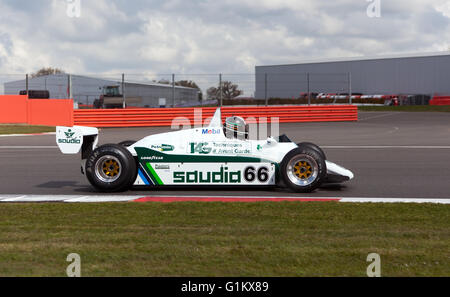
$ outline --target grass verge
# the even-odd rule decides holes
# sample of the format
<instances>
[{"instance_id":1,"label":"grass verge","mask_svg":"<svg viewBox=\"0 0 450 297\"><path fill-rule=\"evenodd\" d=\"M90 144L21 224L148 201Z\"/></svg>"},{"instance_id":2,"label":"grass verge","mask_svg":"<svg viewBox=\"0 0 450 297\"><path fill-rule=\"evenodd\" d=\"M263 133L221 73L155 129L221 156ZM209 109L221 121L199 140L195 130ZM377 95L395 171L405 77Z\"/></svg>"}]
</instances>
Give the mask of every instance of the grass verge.
<instances>
[{"instance_id":1,"label":"grass verge","mask_svg":"<svg viewBox=\"0 0 450 297\"><path fill-rule=\"evenodd\" d=\"M359 106L358 109L360 111L392 111L413 112L450 112L450 106L437 106L423 105L410 106L404 105L402 106Z\"/></svg>"},{"instance_id":2,"label":"grass verge","mask_svg":"<svg viewBox=\"0 0 450 297\"><path fill-rule=\"evenodd\" d=\"M1 124L0 127L0 135L3 134L27 134L38 133L51 132L55 132L55 127L47 126L24 125L17 124Z\"/></svg>"},{"instance_id":3,"label":"grass verge","mask_svg":"<svg viewBox=\"0 0 450 297\"><path fill-rule=\"evenodd\" d=\"M357 204L281 202L277 203L204 203L186 202L169 204L148 203L84 204L0 204L0 276L64 276L68 263L65 259L69 253L78 253L81 257L82 276L365 276L368 263L366 259L369 253L378 253L381 257L382 276L450 276L450 210L449 206L426 204Z\"/></svg>"}]
</instances>

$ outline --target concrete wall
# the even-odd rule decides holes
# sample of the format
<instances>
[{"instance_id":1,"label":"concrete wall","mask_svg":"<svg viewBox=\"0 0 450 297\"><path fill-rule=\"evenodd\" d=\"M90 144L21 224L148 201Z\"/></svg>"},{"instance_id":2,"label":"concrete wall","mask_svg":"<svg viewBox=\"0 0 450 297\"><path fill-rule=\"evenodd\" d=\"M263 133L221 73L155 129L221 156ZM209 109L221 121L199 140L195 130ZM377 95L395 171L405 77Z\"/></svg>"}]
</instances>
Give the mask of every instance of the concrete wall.
<instances>
[{"instance_id":1,"label":"concrete wall","mask_svg":"<svg viewBox=\"0 0 450 297\"><path fill-rule=\"evenodd\" d=\"M320 93L347 93L349 89L349 82L348 73L351 73L351 88L353 93L374 94L424 94L428 95L439 94L450 94L450 54L429 56L388 58L326 62L319 62L289 65L267 66L256 66L256 98L264 98L266 93L265 76L267 72L267 97L276 97L287 98L298 97L300 93L307 92L307 77L306 73L310 73L310 91Z\"/></svg>"}]
</instances>

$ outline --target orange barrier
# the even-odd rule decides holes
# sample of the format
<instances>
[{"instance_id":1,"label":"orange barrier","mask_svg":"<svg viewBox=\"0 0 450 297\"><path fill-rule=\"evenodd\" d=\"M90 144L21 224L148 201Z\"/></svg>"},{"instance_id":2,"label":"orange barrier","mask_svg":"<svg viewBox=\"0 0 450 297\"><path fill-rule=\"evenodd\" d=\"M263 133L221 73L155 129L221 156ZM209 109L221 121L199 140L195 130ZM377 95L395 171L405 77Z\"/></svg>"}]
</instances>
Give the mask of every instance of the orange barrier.
<instances>
[{"instance_id":1,"label":"orange barrier","mask_svg":"<svg viewBox=\"0 0 450 297\"><path fill-rule=\"evenodd\" d=\"M450 96L436 96L431 99L433 100L430 100L429 105L450 105Z\"/></svg>"},{"instance_id":2,"label":"orange barrier","mask_svg":"<svg viewBox=\"0 0 450 297\"><path fill-rule=\"evenodd\" d=\"M206 108L147 108L125 109L74 110L74 124L82 126L105 127L129 127L152 126L171 126L174 119L189 121L192 125L200 123L194 123L195 119L195 111L197 111L197 115L202 121L213 116L216 107L210 107ZM287 106L265 107L222 107L222 119L232 115L238 115L243 116L246 120L250 118L249 122L264 121L270 122L272 117L278 117L280 123L297 122L325 122L354 121L358 121L357 107L352 105L329 105L325 106Z\"/></svg>"},{"instance_id":3,"label":"orange barrier","mask_svg":"<svg viewBox=\"0 0 450 297\"><path fill-rule=\"evenodd\" d=\"M119 109L81 109L73 110L73 100L63 99L29 99L25 96L11 95L2 95L0 99L0 123L27 123L32 125L69 126L76 125L98 127L129 127L152 126L171 126L174 120L181 124L201 125L200 120L205 123L207 119L212 117L216 109L215 107L199 108L141 108ZM242 115L249 123L260 122L270 122L272 117L278 118L280 123L297 122L321 122L358 121L357 107L352 105L329 105L325 106L283 106L261 107L222 107L222 120L231 115Z\"/></svg>"},{"instance_id":4,"label":"orange barrier","mask_svg":"<svg viewBox=\"0 0 450 297\"><path fill-rule=\"evenodd\" d=\"M27 123L27 103L28 99L27 96L19 95L4 95L0 97L0 123Z\"/></svg>"},{"instance_id":5,"label":"orange barrier","mask_svg":"<svg viewBox=\"0 0 450 297\"><path fill-rule=\"evenodd\" d=\"M73 126L73 100L65 99L30 99L26 96L14 95L0 95L0 123L26 123L32 125L45 125L54 126L58 125Z\"/></svg>"},{"instance_id":6,"label":"orange barrier","mask_svg":"<svg viewBox=\"0 0 450 297\"><path fill-rule=\"evenodd\" d=\"M73 101L65 99L32 99L28 101L28 124L32 125L65 126L73 126Z\"/></svg>"}]
</instances>

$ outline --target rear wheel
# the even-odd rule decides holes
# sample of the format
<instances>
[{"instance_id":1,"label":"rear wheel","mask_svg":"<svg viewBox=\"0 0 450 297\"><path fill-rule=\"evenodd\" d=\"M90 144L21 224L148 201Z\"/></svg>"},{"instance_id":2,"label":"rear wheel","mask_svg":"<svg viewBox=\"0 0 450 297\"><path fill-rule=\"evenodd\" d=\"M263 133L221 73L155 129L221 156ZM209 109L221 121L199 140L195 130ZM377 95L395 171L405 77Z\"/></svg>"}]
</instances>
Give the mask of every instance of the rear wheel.
<instances>
[{"instance_id":1,"label":"rear wheel","mask_svg":"<svg viewBox=\"0 0 450 297\"><path fill-rule=\"evenodd\" d=\"M105 192L116 192L125 191L129 189L136 179L137 169L136 163L132 155L124 146L116 144L107 144L100 147L93 151L87 160L86 165L86 175L90 183L98 190Z\"/></svg>"},{"instance_id":2,"label":"rear wheel","mask_svg":"<svg viewBox=\"0 0 450 297\"><path fill-rule=\"evenodd\" d=\"M326 176L326 166L325 159L320 154L320 153L313 149L308 147L298 147L289 152L284 158L280 165L281 174L284 184L294 191L297 192L311 192L321 185Z\"/></svg>"}]
</instances>

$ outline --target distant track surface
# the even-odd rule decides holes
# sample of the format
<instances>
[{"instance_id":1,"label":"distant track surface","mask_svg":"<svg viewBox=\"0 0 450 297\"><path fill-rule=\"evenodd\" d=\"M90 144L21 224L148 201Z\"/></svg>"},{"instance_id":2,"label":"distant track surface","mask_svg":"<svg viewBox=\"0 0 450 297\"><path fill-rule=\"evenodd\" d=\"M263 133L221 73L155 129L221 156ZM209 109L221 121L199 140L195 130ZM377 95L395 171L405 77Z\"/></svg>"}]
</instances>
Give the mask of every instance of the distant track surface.
<instances>
[{"instance_id":1,"label":"distant track surface","mask_svg":"<svg viewBox=\"0 0 450 297\"><path fill-rule=\"evenodd\" d=\"M392 198L450 198L450 115L446 113L372 112L360 112L359 122L280 124L280 134L286 134L295 142L311 141L323 147L328 159L337 163L355 172L355 179L340 187L321 188L313 193L300 195L311 197L369 197ZM73 195L112 195L95 192L86 179L80 172L80 155L62 155L57 148L54 135L40 135L36 136L0 137L0 194ZM154 190L139 188L120 194L144 196L155 195L182 195L205 196L216 195L273 196L294 197L299 195L280 188L229 188L225 187L213 188L190 188L185 187ZM125 140L138 140L147 135L170 131L170 128L125 128L101 129L99 137L100 144L115 143Z\"/></svg>"}]
</instances>

